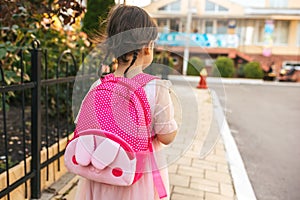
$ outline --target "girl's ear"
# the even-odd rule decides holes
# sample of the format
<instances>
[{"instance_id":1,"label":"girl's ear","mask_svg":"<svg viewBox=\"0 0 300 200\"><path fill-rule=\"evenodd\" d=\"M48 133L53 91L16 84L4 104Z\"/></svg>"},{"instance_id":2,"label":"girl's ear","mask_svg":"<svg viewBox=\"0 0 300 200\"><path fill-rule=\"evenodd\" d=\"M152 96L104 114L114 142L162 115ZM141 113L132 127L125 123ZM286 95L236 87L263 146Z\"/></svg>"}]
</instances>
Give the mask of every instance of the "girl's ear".
<instances>
[{"instance_id":1,"label":"girl's ear","mask_svg":"<svg viewBox=\"0 0 300 200\"><path fill-rule=\"evenodd\" d=\"M154 47L153 48L154 44L154 41L150 41L147 46L144 47L143 50L144 48L144 53L145 55L149 55L153 49Z\"/></svg>"},{"instance_id":2,"label":"girl's ear","mask_svg":"<svg viewBox=\"0 0 300 200\"><path fill-rule=\"evenodd\" d=\"M143 48L144 54L146 55L150 55L150 52L151 50L149 46L147 46Z\"/></svg>"}]
</instances>

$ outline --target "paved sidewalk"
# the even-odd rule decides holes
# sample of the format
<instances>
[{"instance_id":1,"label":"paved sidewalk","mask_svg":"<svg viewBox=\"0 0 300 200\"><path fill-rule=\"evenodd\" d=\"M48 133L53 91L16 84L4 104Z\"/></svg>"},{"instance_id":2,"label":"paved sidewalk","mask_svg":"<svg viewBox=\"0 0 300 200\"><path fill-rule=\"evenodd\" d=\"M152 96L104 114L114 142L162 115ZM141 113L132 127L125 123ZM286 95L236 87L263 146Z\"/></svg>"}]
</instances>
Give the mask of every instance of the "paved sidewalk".
<instances>
[{"instance_id":1,"label":"paved sidewalk","mask_svg":"<svg viewBox=\"0 0 300 200\"><path fill-rule=\"evenodd\" d=\"M231 176L222 139L219 134L219 128L215 120L212 99L209 90L198 90L194 89L198 101L199 117L199 126L193 143L183 156L183 157L169 167L170 180L171 186L171 200L235 200L235 193ZM204 157L200 156L204 152L208 152L210 149L210 153ZM213 146L215 142L213 139L218 137L217 143ZM210 137L213 141L208 141ZM210 147L214 147L211 150Z\"/></svg>"},{"instance_id":2,"label":"paved sidewalk","mask_svg":"<svg viewBox=\"0 0 300 200\"><path fill-rule=\"evenodd\" d=\"M197 99L199 113L198 114L198 119L190 118L190 123L197 123L201 125L195 130L185 130L188 131L197 131L192 144L187 148L184 137L189 137L183 134L178 138L183 137L182 144L175 142L171 147L176 153L176 149L183 152L181 158L177 160L169 166L171 200L235 200L236 196L224 146L223 141L219 133L219 128L213 116L214 111L211 94L209 90L204 90L192 89L194 95ZM78 177L70 174L68 174L63 178L54 184L51 188L56 191L60 191L54 196L44 191L42 199L53 200L64 199L69 200L73 200L75 195ZM189 106L189 97L187 97L183 100L182 104ZM185 90L184 86L178 86L177 90ZM217 142L213 139L218 138ZM207 155L203 156L206 151ZM177 87L175 82L174 86Z\"/></svg>"}]
</instances>

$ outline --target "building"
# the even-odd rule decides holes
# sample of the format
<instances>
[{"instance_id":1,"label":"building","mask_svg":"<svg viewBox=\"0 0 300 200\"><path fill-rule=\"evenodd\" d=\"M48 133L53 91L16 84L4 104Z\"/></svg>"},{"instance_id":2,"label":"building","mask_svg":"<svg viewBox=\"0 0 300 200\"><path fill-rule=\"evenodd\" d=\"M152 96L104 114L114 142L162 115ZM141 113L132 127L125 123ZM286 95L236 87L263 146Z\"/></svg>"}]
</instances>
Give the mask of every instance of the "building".
<instances>
[{"instance_id":1,"label":"building","mask_svg":"<svg viewBox=\"0 0 300 200\"><path fill-rule=\"evenodd\" d=\"M161 30L162 37L158 44L168 45L172 51L181 54L184 49L184 44L180 42L180 34L187 31L188 14L190 13L191 17L190 30L190 37L198 43L213 59L220 55L226 55L234 59L237 65L240 63L256 60L262 64L263 69L267 70L273 61L275 64L275 71L278 73L283 64L287 62L300 62L300 7L299 0L253 0L249 1L243 0L153 0L148 6L144 7L156 21ZM197 54L197 48L191 45L190 50L190 54Z\"/></svg>"}]
</instances>

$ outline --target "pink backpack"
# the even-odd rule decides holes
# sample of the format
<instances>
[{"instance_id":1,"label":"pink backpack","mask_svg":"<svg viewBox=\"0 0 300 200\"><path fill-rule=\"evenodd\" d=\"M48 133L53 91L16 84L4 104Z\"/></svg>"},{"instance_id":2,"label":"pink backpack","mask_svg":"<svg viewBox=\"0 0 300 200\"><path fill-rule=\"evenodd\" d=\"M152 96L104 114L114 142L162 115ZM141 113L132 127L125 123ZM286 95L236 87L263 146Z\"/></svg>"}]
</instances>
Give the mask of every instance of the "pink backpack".
<instances>
[{"instance_id":1,"label":"pink backpack","mask_svg":"<svg viewBox=\"0 0 300 200\"><path fill-rule=\"evenodd\" d=\"M131 79L120 77L116 77L111 73L102 79L100 84L91 90L87 95L82 103L73 139L69 141L65 151L65 165L69 171L94 181L113 185L124 186L128 186L133 184L139 180L147 169L152 171L153 179L158 193L161 199L167 196L153 153L151 129L151 110L143 86L157 77L145 74L139 74ZM150 162L150 166L146 165Z\"/></svg>"}]
</instances>

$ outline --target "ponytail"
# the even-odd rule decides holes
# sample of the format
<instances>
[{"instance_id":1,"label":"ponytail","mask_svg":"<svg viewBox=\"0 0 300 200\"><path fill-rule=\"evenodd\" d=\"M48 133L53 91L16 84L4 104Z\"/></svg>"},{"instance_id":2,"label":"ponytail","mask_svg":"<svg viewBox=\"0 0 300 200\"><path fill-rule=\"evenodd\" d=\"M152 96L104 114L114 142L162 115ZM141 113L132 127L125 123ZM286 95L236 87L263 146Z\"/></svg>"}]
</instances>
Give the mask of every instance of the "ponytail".
<instances>
[{"instance_id":1,"label":"ponytail","mask_svg":"<svg viewBox=\"0 0 300 200\"><path fill-rule=\"evenodd\" d=\"M133 56L132 60L130 64L127 68L124 73L125 78L126 76L126 74L131 66L134 64L137 58L138 52L138 50L134 50L133 52Z\"/></svg>"}]
</instances>

